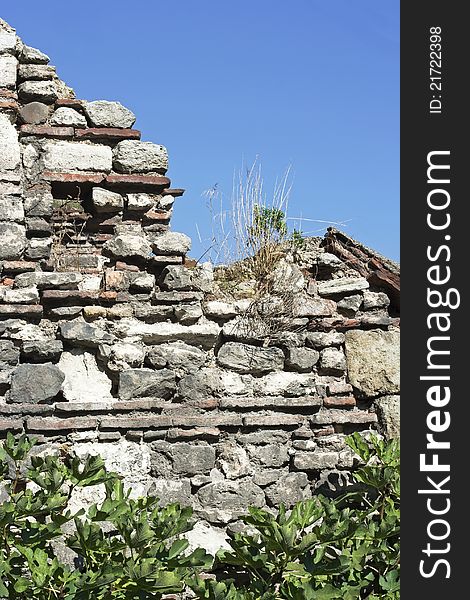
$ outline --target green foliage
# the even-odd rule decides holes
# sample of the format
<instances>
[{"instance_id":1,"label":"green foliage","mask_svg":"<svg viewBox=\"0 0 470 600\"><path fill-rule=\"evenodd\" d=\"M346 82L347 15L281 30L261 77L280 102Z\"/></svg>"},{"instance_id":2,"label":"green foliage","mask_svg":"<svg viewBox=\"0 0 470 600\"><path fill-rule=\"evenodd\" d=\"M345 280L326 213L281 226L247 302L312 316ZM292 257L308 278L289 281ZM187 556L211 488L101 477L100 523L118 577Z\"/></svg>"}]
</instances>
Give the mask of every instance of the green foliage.
<instances>
[{"instance_id":1,"label":"green foliage","mask_svg":"<svg viewBox=\"0 0 470 600\"><path fill-rule=\"evenodd\" d=\"M249 532L231 534L230 545L232 550L219 552L214 565L219 581L196 578L194 589L200 599L215 600L226 598L233 600L327 600L339 598L349 600L361 598L394 600L399 598L399 505L400 499L399 476L399 447L397 441L385 442L373 436L367 443L357 432L346 439L349 445L363 462L363 466L354 473L355 480L363 486L360 492L346 492L334 500L319 496L299 503L289 512L282 505L277 516L261 509L249 508L249 515L242 518Z\"/></svg>"},{"instance_id":2,"label":"green foliage","mask_svg":"<svg viewBox=\"0 0 470 600\"><path fill-rule=\"evenodd\" d=\"M93 455L82 460L75 456L28 456L36 442L24 436L16 439L9 433L0 453L1 465L0 482L9 498L0 506L0 598L50 600L57 598L69 600L95 600L159 598L164 594L181 592L186 586L186 581L201 569L210 567L212 558L200 549L187 553L188 542L179 536L190 529L191 509L173 504L160 508L156 497L132 499L117 475L107 471L101 458ZM68 506L74 489L102 485L104 499L90 506L87 511L70 512ZM63 537L66 524L65 545L76 553L79 568L71 568L56 555L57 538Z\"/></svg>"},{"instance_id":3,"label":"green foliage","mask_svg":"<svg viewBox=\"0 0 470 600\"><path fill-rule=\"evenodd\" d=\"M214 560L201 549L188 552L188 542L180 536L191 528L191 509L172 504L162 508L155 497L132 498L117 475L107 471L102 458L93 456L81 460L64 452L61 456L33 455L34 440L9 434L0 451L0 483L8 499L0 506L0 598L20 600L108 600L159 599L165 594L183 592L189 585L200 599L211 600L355 600L359 598L397 600L399 596L399 523L400 513L399 446L397 441L385 442L374 436L367 440L355 433L346 440L362 463L353 475L357 485L334 500L320 496L298 503L289 511L282 505L277 514L253 507L244 518L247 532L231 534L230 551L220 551ZM73 514L69 508L72 495L76 489L100 485L99 501ZM76 555L76 566L65 564L56 551L62 543ZM212 570L217 578L201 575Z\"/></svg>"},{"instance_id":4,"label":"green foliage","mask_svg":"<svg viewBox=\"0 0 470 600\"><path fill-rule=\"evenodd\" d=\"M259 247L260 241L265 243L273 241L282 241L287 235L287 227L285 213L279 208L263 206L258 204L253 205L252 223L249 229L249 239L254 247Z\"/></svg>"}]
</instances>

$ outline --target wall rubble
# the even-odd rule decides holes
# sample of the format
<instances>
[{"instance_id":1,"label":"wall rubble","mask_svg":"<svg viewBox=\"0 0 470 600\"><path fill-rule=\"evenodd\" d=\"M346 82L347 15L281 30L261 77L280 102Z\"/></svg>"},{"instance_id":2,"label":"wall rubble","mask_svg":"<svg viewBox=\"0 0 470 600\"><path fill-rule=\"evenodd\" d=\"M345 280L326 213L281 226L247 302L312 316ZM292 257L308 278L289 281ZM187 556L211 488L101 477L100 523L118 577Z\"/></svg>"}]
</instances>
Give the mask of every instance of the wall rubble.
<instances>
[{"instance_id":1,"label":"wall rubble","mask_svg":"<svg viewBox=\"0 0 470 600\"><path fill-rule=\"evenodd\" d=\"M120 471L136 493L155 492L164 502L177 501L194 505L198 517L214 527L234 526L248 505L269 506L293 502L345 480L354 460L344 443L346 433L378 429L386 435L397 435L399 380L399 320L387 289L354 268L344 251L337 256L332 245L312 238L301 251L287 253L275 269L278 291L257 306L258 321L250 320L254 301L235 290L226 292L219 269L189 262L190 238L169 228L174 204L184 190L170 187L167 150L163 145L142 141L132 112L117 102L79 100L59 78L44 53L24 45L7 23L0 22L0 433L25 431L40 438L40 451L67 448L81 454L100 453L113 470ZM290 313L280 319L277 307L289 294ZM262 327L275 323L268 337Z\"/></svg>"}]
</instances>

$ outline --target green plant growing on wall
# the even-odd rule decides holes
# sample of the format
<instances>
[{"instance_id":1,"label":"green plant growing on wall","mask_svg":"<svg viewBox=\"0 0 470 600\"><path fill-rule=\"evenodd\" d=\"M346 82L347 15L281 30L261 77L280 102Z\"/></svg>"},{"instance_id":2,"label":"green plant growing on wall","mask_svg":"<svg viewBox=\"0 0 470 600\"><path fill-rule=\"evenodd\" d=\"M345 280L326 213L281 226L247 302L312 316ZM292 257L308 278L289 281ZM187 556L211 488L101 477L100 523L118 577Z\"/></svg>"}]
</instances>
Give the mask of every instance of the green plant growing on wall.
<instances>
[{"instance_id":1,"label":"green plant growing on wall","mask_svg":"<svg viewBox=\"0 0 470 600\"><path fill-rule=\"evenodd\" d=\"M9 498L0 506L0 598L50 600L59 598L69 600L96 600L160 598L163 594L181 592L186 586L185 582L199 570L210 565L212 558L201 549L183 555L189 543L180 535L190 529L191 509L173 504L160 508L156 497L132 499L117 475L106 470L102 458L94 456L81 460L75 456L30 456L35 441L23 436L16 439L9 433L7 439L0 451L1 466L0 482ZM67 508L74 489L98 485L104 485L104 500L74 514ZM73 526L73 533L65 536L65 544L76 553L80 567L75 569L61 561L56 554L54 542L65 534L63 528L67 523Z\"/></svg>"},{"instance_id":2,"label":"green plant growing on wall","mask_svg":"<svg viewBox=\"0 0 470 600\"><path fill-rule=\"evenodd\" d=\"M218 581L197 579L194 588L199 598L210 600L323 600L338 599L355 600L359 598L397 600L399 596L399 511L400 495L399 472L399 447L397 441L385 442L371 436L368 444L358 433L346 440L365 464L353 474L355 480L363 486L360 492L347 492L334 500L319 496L299 503L289 513L282 505L277 515L253 507L242 520L254 533L231 533L230 545L232 550L218 552L214 566L218 574Z\"/></svg>"}]
</instances>

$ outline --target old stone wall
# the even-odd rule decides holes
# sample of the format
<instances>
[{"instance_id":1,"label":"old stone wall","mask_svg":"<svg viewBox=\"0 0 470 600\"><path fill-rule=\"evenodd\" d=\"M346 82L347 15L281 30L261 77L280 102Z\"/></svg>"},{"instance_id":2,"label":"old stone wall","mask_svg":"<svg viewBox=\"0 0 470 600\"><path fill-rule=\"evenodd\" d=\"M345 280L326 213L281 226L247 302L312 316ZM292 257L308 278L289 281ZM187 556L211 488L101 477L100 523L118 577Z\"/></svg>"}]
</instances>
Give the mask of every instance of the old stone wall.
<instances>
[{"instance_id":1,"label":"old stone wall","mask_svg":"<svg viewBox=\"0 0 470 600\"><path fill-rule=\"evenodd\" d=\"M259 299L254 293L256 282L236 279L229 270L187 260L190 238L169 228L172 210L183 190L169 187L167 148L141 139L133 113L117 102L79 100L57 76L46 55L23 44L11 27L0 21L0 433L25 431L39 438L39 452L57 450L101 454L110 468L121 473L136 494L150 492L163 500L193 505L201 523L197 526L217 537L217 527L236 526L237 518L250 505L275 506L281 502L289 504L344 481L354 461L343 440L348 432L375 429L388 436L398 435L399 321L393 299L379 277L371 278L320 239L309 239L301 250L288 248L274 270L267 295Z\"/></svg>"}]
</instances>

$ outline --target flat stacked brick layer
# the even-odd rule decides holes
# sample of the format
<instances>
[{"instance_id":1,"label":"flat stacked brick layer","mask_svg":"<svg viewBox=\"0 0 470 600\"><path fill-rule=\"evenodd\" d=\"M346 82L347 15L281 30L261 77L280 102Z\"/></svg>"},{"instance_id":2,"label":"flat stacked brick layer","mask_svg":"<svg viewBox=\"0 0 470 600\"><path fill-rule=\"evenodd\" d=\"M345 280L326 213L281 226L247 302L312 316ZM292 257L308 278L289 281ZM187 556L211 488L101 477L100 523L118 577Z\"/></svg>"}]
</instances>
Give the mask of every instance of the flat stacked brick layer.
<instances>
[{"instance_id":1,"label":"flat stacked brick layer","mask_svg":"<svg viewBox=\"0 0 470 600\"><path fill-rule=\"evenodd\" d=\"M152 492L163 500L192 504L198 515L214 528L232 526L249 505L268 506L294 502L346 480L354 459L343 440L347 433L378 428L385 435L397 435L399 379L399 319L390 311L390 296L336 255L327 252L318 239L307 240L305 249L287 253L274 270L270 296L255 301L249 294L253 282L241 281L238 289L227 290L227 271L185 260L191 239L168 228L174 201L184 190L169 187L167 151L163 146L142 141L132 112L116 102L78 100L57 76L46 55L23 44L12 29L0 23L0 433L25 431L38 437L41 450L102 454L110 468L122 473L135 493Z\"/></svg>"}]
</instances>

